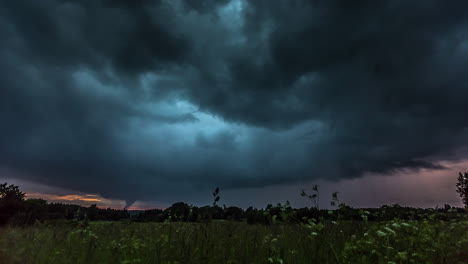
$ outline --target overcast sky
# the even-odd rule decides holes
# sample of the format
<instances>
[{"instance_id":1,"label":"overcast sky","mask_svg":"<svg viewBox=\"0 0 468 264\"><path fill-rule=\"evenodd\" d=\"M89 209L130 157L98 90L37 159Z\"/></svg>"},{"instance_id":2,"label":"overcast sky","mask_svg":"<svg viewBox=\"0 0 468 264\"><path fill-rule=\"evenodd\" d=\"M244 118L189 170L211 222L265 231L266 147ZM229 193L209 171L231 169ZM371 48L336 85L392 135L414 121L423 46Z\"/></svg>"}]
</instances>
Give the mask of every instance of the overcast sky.
<instances>
[{"instance_id":1,"label":"overcast sky","mask_svg":"<svg viewBox=\"0 0 468 264\"><path fill-rule=\"evenodd\" d=\"M468 1L377 1L185 0L92 0L15 0L0 2L0 180L24 184L29 193L47 195L52 200L75 194L92 202L96 199L146 206L158 206L181 200L196 204L209 202L211 191L219 185L230 204L264 206L268 199L296 199L301 188L320 181L328 189L338 188L356 206L376 206L377 202L397 202L420 206L457 202L454 184L459 170L464 170L468 154L468 74ZM409 197L404 190L418 194Z\"/></svg>"}]
</instances>

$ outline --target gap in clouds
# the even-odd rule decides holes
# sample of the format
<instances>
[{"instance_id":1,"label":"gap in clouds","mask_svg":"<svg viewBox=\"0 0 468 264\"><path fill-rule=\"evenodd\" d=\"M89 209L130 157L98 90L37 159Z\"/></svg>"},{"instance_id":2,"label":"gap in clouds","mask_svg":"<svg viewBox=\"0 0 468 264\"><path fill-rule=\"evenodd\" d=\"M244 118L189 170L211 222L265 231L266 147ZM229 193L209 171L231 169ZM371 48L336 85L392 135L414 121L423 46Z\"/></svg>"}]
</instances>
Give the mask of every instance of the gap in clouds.
<instances>
[{"instance_id":1,"label":"gap in clouds","mask_svg":"<svg viewBox=\"0 0 468 264\"><path fill-rule=\"evenodd\" d=\"M303 188L310 191L314 183L318 184L321 196L320 205L324 208L330 208L331 193L338 190L340 201L354 207L379 207L385 204L398 204L405 206L427 208L442 207L445 203L453 206L462 207L462 203L455 191L456 180L458 173L468 167L468 160L455 162L444 162L445 170L423 170L419 172L401 173L389 176L379 175L367 175L361 178L333 182L322 180L300 184L293 184L277 185L260 188L245 188L226 190L221 189L221 197L220 204L226 204L226 206L237 206L245 208L251 206L262 208L269 204L283 203L288 199L294 207L307 207L311 206L308 200L298 194ZM22 190L26 192L26 198L41 198L53 202L59 202L89 206L94 203L103 208L123 209L126 201L120 200L107 199L98 195L79 193L58 188L0 177L0 182L7 182L19 185ZM129 210L141 210L157 208L167 208L173 203L181 201L198 206L211 205L211 192L190 196L186 196L182 199L174 198L170 201L164 202L136 200Z\"/></svg>"}]
</instances>

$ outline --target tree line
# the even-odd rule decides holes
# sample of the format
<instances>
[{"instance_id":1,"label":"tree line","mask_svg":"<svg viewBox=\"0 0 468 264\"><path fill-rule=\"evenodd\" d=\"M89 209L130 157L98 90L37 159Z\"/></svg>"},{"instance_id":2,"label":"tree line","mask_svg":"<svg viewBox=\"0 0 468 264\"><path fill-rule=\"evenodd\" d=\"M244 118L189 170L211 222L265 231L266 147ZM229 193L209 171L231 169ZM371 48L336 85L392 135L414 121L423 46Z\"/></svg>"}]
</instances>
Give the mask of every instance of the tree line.
<instances>
[{"instance_id":1,"label":"tree line","mask_svg":"<svg viewBox=\"0 0 468 264\"><path fill-rule=\"evenodd\" d=\"M320 195L318 185L314 185L310 194L303 190L300 194L311 201L312 207L292 208L288 201L283 204L279 203L275 205L270 204L260 209L252 207L245 209L234 206L218 206L220 198L219 187L213 193L213 205L198 207L182 202L178 202L165 209L152 209L141 211L129 211L125 209L100 208L95 204L88 207L61 203L50 203L43 199L25 199L25 195L17 185L0 184L0 226L5 224L22 225L30 225L40 222L68 220L81 221L118 221L122 220L140 222L206 222L216 220L245 221L250 224L303 223L312 219L321 220L386 221L396 218L418 220L424 219L439 220L448 220L460 217L461 214L466 214L468 210L461 208L456 208L446 205L442 208L431 208L427 209L404 207L397 204L365 209L353 208L339 201L337 193L333 193L330 202L333 210L319 208L319 201ZM458 178L457 189L464 203L468 203L468 173L460 173Z\"/></svg>"}]
</instances>

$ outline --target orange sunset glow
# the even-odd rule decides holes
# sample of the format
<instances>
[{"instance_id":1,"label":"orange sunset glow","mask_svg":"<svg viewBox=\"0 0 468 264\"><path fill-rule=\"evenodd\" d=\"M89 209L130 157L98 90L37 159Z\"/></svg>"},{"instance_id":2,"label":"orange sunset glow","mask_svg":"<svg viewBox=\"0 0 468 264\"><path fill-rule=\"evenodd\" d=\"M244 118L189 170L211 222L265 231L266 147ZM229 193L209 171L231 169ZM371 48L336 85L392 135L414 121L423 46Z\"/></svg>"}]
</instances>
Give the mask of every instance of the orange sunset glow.
<instances>
[{"instance_id":1,"label":"orange sunset glow","mask_svg":"<svg viewBox=\"0 0 468 264\"><path fill-rule=\"evenodd\" d=\"M124 207L124 201L104 198L99 195L93 194L76 194L60 195L50 194L35 192L27 192L25 195L27 199L38 198L46 200L52 203L62 203L75 204L85 206L90 206L91 204L95 204L99 207L104 208L111 207L109 208L120 209Z\"/></svg>"}]
</instances>

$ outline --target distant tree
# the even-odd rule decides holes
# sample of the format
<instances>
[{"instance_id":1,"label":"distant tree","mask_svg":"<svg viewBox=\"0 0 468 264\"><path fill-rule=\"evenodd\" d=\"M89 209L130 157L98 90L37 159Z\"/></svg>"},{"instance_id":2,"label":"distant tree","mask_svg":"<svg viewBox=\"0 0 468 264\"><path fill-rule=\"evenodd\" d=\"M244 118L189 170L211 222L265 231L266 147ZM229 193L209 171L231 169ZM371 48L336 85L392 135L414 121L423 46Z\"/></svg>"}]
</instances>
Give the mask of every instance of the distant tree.
<instances>
[{"instance_id":1,"label":"distant tree","mask_svg":"<svg viewBox=\"0 0 468 264\"><path fill-rule=\"evenodd\" d=\"M224 215L226 219L231 220L239 220L244 217L244 213L243 209L238 207L233 206L229 206L231 207L224 208Z\"/></svg>"},{"instance_id":2,"label":"distant tree","mask_svg":"<svg viewBox=\"0 0 468 264\"><path fill-rule=\"evenodd\" d=\"M45 219L48 217L47 212L47 208L48 204L46 200L39 198L33 198L31 199L27 199L24 203L25 205L23 209L24 209L24 214L22 224L28 225L33 224L37 221L40 221Z\"/></svg>"},{"instance_id":3,"label":"distant tree","mask_svg":"<svg viewBox=\"0 0 468 264\"><path fill-rule=\"evenodd\" d=\"M23 201L25 196L25 193L24 193L19 190L19 186L13 185L14 184L8 185L5 182L4 184L0 184L0 199L4 200L5 201Z\"/></svg>"},{"instance_id":4,"label":"distant tree","mask_svg":"<svg viewBox=\"0 0 468 264\"><path fill-rule=\"evenodd\" d=\"M189 219L190 209L191 209L189 205L183 202L179 202L175 203L170 207L165 210L165 211L171 215L171 221L183 221L181 222L187 221L188 217Z\"/></svg>"},{"instance_id":5,"label":"distant tree","mask_svg":"<svg viewBox=\"0 0 468 264\"><path fill-rule=\"evenodd\" d=\"M212 213L212 219L225 219L224 212L223 208L217 205L215 205L210 208L210 209Z\"/></svg>"},{"instance_id":6,"label":"distant tree","mask_svg":"<svg viewBox=\"0 0 468 264\"><path fill-rule=\"evenodd\" d=\"M465 173L459 172L458 180L456 185L457 189L456 191L460 196L466 208L468 208L468 172L463 172Z\"/></svg>"},{"instance_id":7,"label":"distant tree","mask_svg":"<svg viewBox=\"0 0 468 264\"><path fill-rule=\"evenodd\" d=\"M204 222L210 221L213 217L213 211L211 206L207 205L207 206L200 207L198 210L199 219Z\"/></svg>"},{"instance_id":8,"label":"distant tree","mask_svg":"<svg viewBox=\"0 0 468 264\"><path fill-rule=\"evenodd\" d=\"M98 220L99 208L97 208L97 204L92 204L91 206L87 208L87 215L89 219L89 220L93 221Z\"/></svg>"},{"instance_id":9,"label":"distant tree","mask_svg":"<svg viewBox=\"0 0 468 264\"><path fill-rule=\"evenodd\" d=\"M142 222L148 222L150 221L155 222L159 222L164 220L163 217L163 210L159 209L149 209L142 212L141 212L134 217L134 220Z\"/></svg>"},{"instance_id":10,"label":"distant tree","mask_svg":"<svg viewBox=\"0 0 468 264\"><path fill-rule=\"evenodd\" d=\"M200 217L199 212L199 208L196 206L190 205L190 209L189 214L187 221L192 222L198 222Z\"/></svg>"},{"instance_id":11,"label":"distant tree","mask_svg":"<svg viewBox=\"0 0 468 264\"><path fill-rule=\"evenodd\" d=\"M7 223L12 217L23 209L24 205L24 201L25 193L21 192L18 186L12 184L7 186L7 182L3 184L0 184L0 225Z\"/></svg>"}]
</instances>

